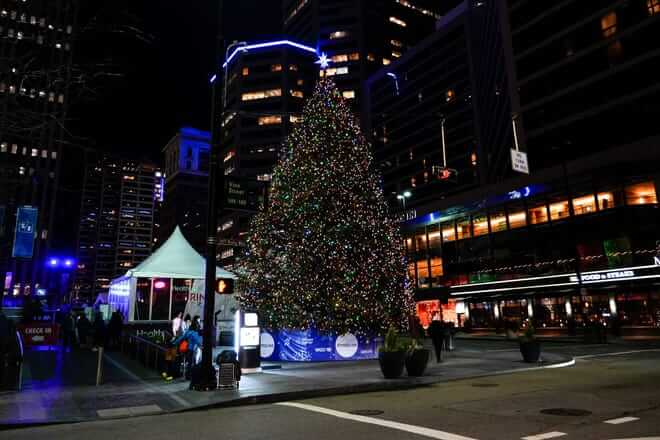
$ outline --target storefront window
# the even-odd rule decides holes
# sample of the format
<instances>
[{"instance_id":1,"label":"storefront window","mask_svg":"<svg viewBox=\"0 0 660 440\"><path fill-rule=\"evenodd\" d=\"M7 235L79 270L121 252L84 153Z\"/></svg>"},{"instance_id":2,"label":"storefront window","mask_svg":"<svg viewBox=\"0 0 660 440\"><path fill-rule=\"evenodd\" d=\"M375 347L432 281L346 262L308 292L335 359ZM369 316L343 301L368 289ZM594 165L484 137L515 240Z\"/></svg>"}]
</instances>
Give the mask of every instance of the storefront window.
<instances>
[{"instance_id":1,"label":"storefront window","mask_svg":"<svg viewBox=\"0 0 660 440\"><path fill-rule=\"evenodd\" d=\"M525 227L527 223L527 216L525 210L515 210L508 214L510 228L513 229Z\"/></svg>"},{"instance_id":2,"label":"storefront window","mask_svg":"<svg viewBox=\"0 0 660 440\"><path fill-rule=\"evenodd\" d=\"M416 303L417 315L419 319L421 324L424 328L428 328L433 318L436 313L440 313L441 308L440 301L434 300L432 301L421 301Z\"/></svg>"},{"instance_id":3,"label":"storefront window","mask_svg":"<svg viewBox=\"0 0 660 440\"><path fill-rule=\"evenodd\" d=\"M653 327L660 327L660 293L631 293L627 294L617 295L616 300L618 312L623 325L630 326Z\"/></svg>"},{"instance_id":4,"label":"storefront window","mask_svg":"<svg viewBox=\"0 0 660 440\"><path fill-rule=\"evenodd\" d=\"M142 321L149 320L150 307L151 301L150 297L151 287L151 280L149 279L140 278L137 282L136 289L136 297L135 316L135 320Z\"/></svg>"},{"instance_id":5,"label":"storefront window","mask_svg":"<svg viewBox=\"0 0 660 440\"><path fill-rule=\"evenodd\" d=\"M542 327L566 327L568 318L566 311L566 302L564 297L556 297L554 298L538 298L535 302L533 310L534 318L538 325Z\"/></svg>"},{"instance_id":6,"label":"storefront window","mask_svg":"<svg viewBox=\"0 0 660 440\"><path fill-rule=\"evenodd\" d=\"M468 304L469 310L469 317L472 327L477 328L491 328L495 327L495 320L492 305L488 303L484 302L479 302L481 303Z\"/></svg>"},{"instance_id":7,"label":"storefront window","mask_svg":"<svg viewBox=\"0 0 660 440\"><path fill-rule=\"evenodd\" d=\"M491 231L494 232L504 231L507 229L507 225L506 214L503 212L498 212L496 213L492 213L490 216Z\"/></svg>"},{"instance_id":8,"label":"storefront window","mask_svg":"<svg viewBox=\"0 0 660 440\"><path fill-rule=\"evenodd\" d=\"M597 194L598 204L600 210L605 210L613 208L616 206L616 203L614 195L612 192L601 192Z\"/></svg>"},{"instance_id":9,"label":"storefront window","mask_svg":"<svg viewBox=\"0 0 660 440\"><path fill-rule=\"evenodd\" d=\"M444 273L443 271L442 258L438 257L434 257L430 259L431 267L431 281L433 284L435 286L439 284L440 280Z\"/></svg>"},{"instance_id":10,"label":"storefront window","mask_svg":"<svg viewBox=\"0 0 660 440\"><path fill-rule=\"evenodd\" d=\"M454 224L455 223L452 222L448 223L443 223L442 226L442 237L444 242L455 241L456 239L456 233L454 228Z\"/></svg>"},{"instance_id":11,"label":"storefront window","mask_svg":"<svg viewBox=\"0 0 660 440\"><path fill-rule=\"evenodd\" d=\"M457 239L461 240L462 239L466 239L471 237L472 236L470 228L470 223L469 219L461 219L457 221Z\"/></svg>"},{"instance_id":12,"label":"storefront window","mask_svg":"<svg viewBox=\"0 0 660 440\"><path fill-rule=\"evenodd\" d=\"M406 250L409 255L413 254L415 250L414 247L413 239L411 238L406 238L405 240Z\"/></svg>"},{"instance_id":13,"label":"storefront window","mask_svg":"<svg viewBox=\"0 0 660 440\"><path fill-rule=\"evenodd\" d=\"M438 249L441 247L441 243L439 225L435 224L428 227L428 241L429 249Z\"/></svg>"},{"instance_id":14,"label":"storefront window","mask_svg":"<svg viewBox=\"0 0 660 440\"><path fill-rule=\"evenodd\" d=\"M176 316L177 313L181 312L185 312L185 308L188 301L189 296L192 285L192 280L176 279L173 282L172 309L172 318Z\"/></svg>"},{"instance_id":15,"label":"storefront window","mask_svg":"<svg viewBox=\"0 0 660 440\"><path fill-rule=\"evenodd\" d=\"M586 195L578 198L574 198L572 202L575 215L580 215L592 213L596 211L596 201L594 195Z\"/></svg>"},{"instance_id":16,"label":"storefront window","mask_svg":"<svg viewBox=\"0 0 660 440\"><path fill-rule=\"evenodd\" d=\"M551 218L553 220L560 220L569 217L569 208L568 201L564 200L564 201L555 202L550 204L549 207Z\"/></svg>"},{"instance_id":17,"label":"storefront window","mask_svg":"<svg viewBox=\"0 0 660 440\"><path fill-rule=\"evenodd\" d=\"M428 260L422 260L417 262L417 266L418 286L420 288L429 288L430 286L429 271Z\"/></svg>"},{"instance_id":18,"label":"storefront window","mask_svg":"<svg viewBox=\"0 0 660 440\"><path fill-rule=\"evenodd\" d=\"M488 221L486 215L480 214L473 217L473 229L475 237L489 234L488 233Z\"/></svg>"},{"instance_id":19,"label":"storefront window","mask_svg":"<svg viewBox=\"0 0 660 440\"><path fill-rule=\"evenodd\" d=\"M646 182L628 186L625 189L626 203L629 205L634 205L657 204L657 199L654 182Z\"/></svg>"},{"instance_id":20,"label":"storefront window","mask_svg":"<svg viewBox=\"0 0 660 440\"><path fill-rule=\"evenodd\" d=\"M152 302L151 320L169 320L170 318L169 314L170 308L170 279L155 279L153 282L154 284Z\"/></svg>"},{"instance_id":21,"label":"storefront window","mask_svg":"<svg viewBox=\"0 0 660 440\"><path fill-rule=\"evenodd\" d=\"M548 213L546 205L541 205L529 209L529 216L531 224L537 224L544 223L548 222Z\"/></svg>"}]
</instances>

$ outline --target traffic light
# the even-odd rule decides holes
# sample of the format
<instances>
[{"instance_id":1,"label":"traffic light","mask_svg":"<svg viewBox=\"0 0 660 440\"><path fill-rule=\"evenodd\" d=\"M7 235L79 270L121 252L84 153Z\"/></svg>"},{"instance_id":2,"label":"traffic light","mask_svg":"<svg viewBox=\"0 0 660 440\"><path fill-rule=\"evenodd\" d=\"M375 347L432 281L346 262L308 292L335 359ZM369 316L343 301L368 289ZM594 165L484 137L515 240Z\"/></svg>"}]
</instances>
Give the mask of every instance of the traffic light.
<instances>
[{"instance_id":1,"label":"traffic light","mask_svg":"<svg viewBox=\"0 0 660 440\"><path fill-rule=\"evenodd\" d=\"M234 292L234 280L232 279L218 279L217 281L216 292L220 294L233 294Z\"/></svg>"}]
</instances>

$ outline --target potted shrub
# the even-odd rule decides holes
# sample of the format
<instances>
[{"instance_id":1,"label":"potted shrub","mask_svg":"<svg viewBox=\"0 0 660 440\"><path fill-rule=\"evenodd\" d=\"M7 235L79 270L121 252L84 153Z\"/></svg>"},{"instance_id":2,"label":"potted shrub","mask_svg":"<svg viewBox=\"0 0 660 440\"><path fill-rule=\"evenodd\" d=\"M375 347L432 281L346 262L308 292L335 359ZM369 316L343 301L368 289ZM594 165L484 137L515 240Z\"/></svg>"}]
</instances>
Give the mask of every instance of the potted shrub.
<instances>
[{"instance_id":1,"label":"potted shrub","mask_svg":"<svg viewBox=\"0 0 660 440\"><path fill-rule=\"evenodd\" d=\"M379 353L378 357L381 370L385 378L391 379L400 377L402 375L405 364L407 351L405 347L400 343L396 329L390 328L385 336L384 345L379 348Z\"/></svg>"},{"instance_id":2,"label":"potted shrub","mask_svg":"<svg viewBox=\"0 0 660 440\"><path fill-rule=\"evenodd\" d=\"M430 350L426 349L418 340L413 340L410 345L405 361L405 365L408 376L418 377L423 375L426 369L430 355Z\"/></svg>"},{"instance_id":3,"label":"potted shrub","mask_svg":"<svg viewBox=\"0 0 660 440\"><path fill-rule=\"evenodd\" d=\"M520 350L523 358L525 362L531 363L538 362L540 358L541 350L540 341L536 339L534 326L530 323L526 329L524 333L520 338Z\"/></svg>"}]
</instances>

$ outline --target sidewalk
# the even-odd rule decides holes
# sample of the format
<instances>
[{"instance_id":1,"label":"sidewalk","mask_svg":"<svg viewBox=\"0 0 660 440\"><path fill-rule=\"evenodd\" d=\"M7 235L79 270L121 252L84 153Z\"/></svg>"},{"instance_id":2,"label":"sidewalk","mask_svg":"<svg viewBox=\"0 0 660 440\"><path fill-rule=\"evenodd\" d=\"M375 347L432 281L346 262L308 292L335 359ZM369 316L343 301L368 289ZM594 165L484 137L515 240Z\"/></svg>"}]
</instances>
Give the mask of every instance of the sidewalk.
<instances>
[{"instance_id":1,"label":"sidewalk","mask_svg":"<svg viewBox=\"0 0 660 440\"><path fill-rule=\"evenodd\" d=\"M109 353L105 356L104 367L110 376L101 387L93 386L77 372L78 381L33 381L20 392L0 393L0 427L7 428L18 425L64 423L191 410L212 407L272 402L328 395L409 388L465 378L473 378L516 371L562 365L573 360L570 356L545 351L542 364L524 364L516 347L493 350L460 349L449 354L443 363L437 365L432 358L425 377L387 380L382 377L377 361L321 363L281 363L280 368L267 370L260 374L244 375L240 384L240 389L210 392L188 391L188 382L180 381L166 383L158 378L156 373L148 371L135 362L116 353Z\"/></svg>"}]
</instances>

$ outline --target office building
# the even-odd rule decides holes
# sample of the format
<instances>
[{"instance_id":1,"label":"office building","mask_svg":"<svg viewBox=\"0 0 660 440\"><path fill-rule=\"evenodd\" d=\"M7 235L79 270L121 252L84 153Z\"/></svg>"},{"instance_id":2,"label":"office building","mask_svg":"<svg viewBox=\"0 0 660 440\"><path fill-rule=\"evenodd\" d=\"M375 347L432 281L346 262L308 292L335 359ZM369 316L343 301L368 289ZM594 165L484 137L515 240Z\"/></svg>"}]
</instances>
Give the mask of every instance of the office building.
<instances>
[{"instance_id":1,"label":"office building","mask_svg":"<svg viewBox=\"0 0 660 440\"><path fill-rule=\"evenodd\" d=\"M162 197L161 171L154 164L114 157L104 154L89 152L86 163L78 241L77 270L74 289L78 297L85 299L94 299L100 293L106 292L111 280L136 266L150 255L153 247L154 211L157 203Z\"/></svg>"},{"instance_id":2,"label":"office building","mask_svg":"<svg viewBox=\"0 0 660 440\"><path fill-rule=\"evenodd\" d=\"M0 292L14 296L37 292L46 280L45 263L50 253L54 234L54 214L57 209L57 195L60 175L63 140L65 136L64 126L68 105L69 72L78 5L76 0L57 1L27 0L15 2L3 2L0 6L0 104L0 278L4 283ZM31 231L35 236L20 249L14 247L15 225L17 221L17 211L22 205L37 209L35 222L23 223L22 229Z\"/></svg>"},{"instance_id":3,"label":"office building","mask_svg":"<svg viewBox=\"0 0 660 440\"><path fill-rule=\"evenodd\" d=\"M363 83L373 72L395 60L425 37L432 33L437 19L450 9L458 1L440 2L424 0L360 0L356 1L338 0L333 1L311 0L284 0L283 5L283 33L318 48L319 52L327 55L331 65L325 75L333 76L345 98L355 100L355 110L361 112L361 97Z\"/></svg>"},{"instance_id":4,"label":"office building","mask_svg":"<svg viewBox=\"0 0 660 440\"><path fill-rule=\"evenodd\" d=\"M660 129L652 122L659 109L656 97L659 79L653 75L659 56L651 42L660 29L655 2L567 2L559 9L530 2L512 0L508 2L468 2L446 15L457 17L450 22L441 20L436 34L421 44L418 54L412 52L370 79L371 131L384 172L384 186L391 191L393 207L407 205L403 225L410 275L415 283L420 318L426 322L434 310L441 309L445 318L465 327L490 329L530 322L543 331L554 333L578 332L595 324L621 328L624 333L653 333L660 325L660 237L657 194L660 189ZM426 71L429 58L423 48L436 46L435 54L452 41L478 48L496 47L489 58L467 59L469 80L463 82L472 105L457 104L453 113L442 108L454 83L436 77L419 82L446 96L429 110L419 104L406 114L394 98L391 73L402 79L408 72L410 81L400 83L400 98L412 104L417 85L409 73ZM415 187L410 179L423 173L424 160L403 162L411 150L439 144L437 114L446 114L447 167L458 170L458 177ZM511 148L527 154L530 175L512 170ZM451 130L465 126L464 143ZM465 35L449 39L452 28ZM402 129L409 118L422 121ZM453 24L461 15L467 26ZM475 165L468 158L476 147ZM464 68L460 61L449 68ZM440 160L436 151L431 163Z\"/></svg>"},{"instance_id":5,"label":"office building","mask_svg":"<svg viewBox=\"0 0 660 440\"><path fill-rule=\"evenodd\" d=\"M170 141L163 150L165 162L164 171L164 181L159 183L164 187L163 199L157 222L159 230L156 236L158 240L157 245L165 241L174 232L176 225L180 227L184 235L197 251L202 252L206 241L206 234L209 157L210 133L206 131L184 126Z\"/></svg>"},{"instance_id":6,"label":"office building","mask_svg":"<svg viewBox=\"0 0 660 440\"><path fill-rule=\"evenodd\" d=\"M282 144L294 126L300 119L305 98L312 92L319 71L316 49L288 40L260 43L251 43L233 52L227 62L227 101L224 120L224 135L221 145L220 159L223 164L229 200L225 200L225 208L218 224L219 246L219 261L222 266L231 267L236 257L244 248L251 215L262 206L273 171L282 151Z\"/></svg>"}]
</instances>

